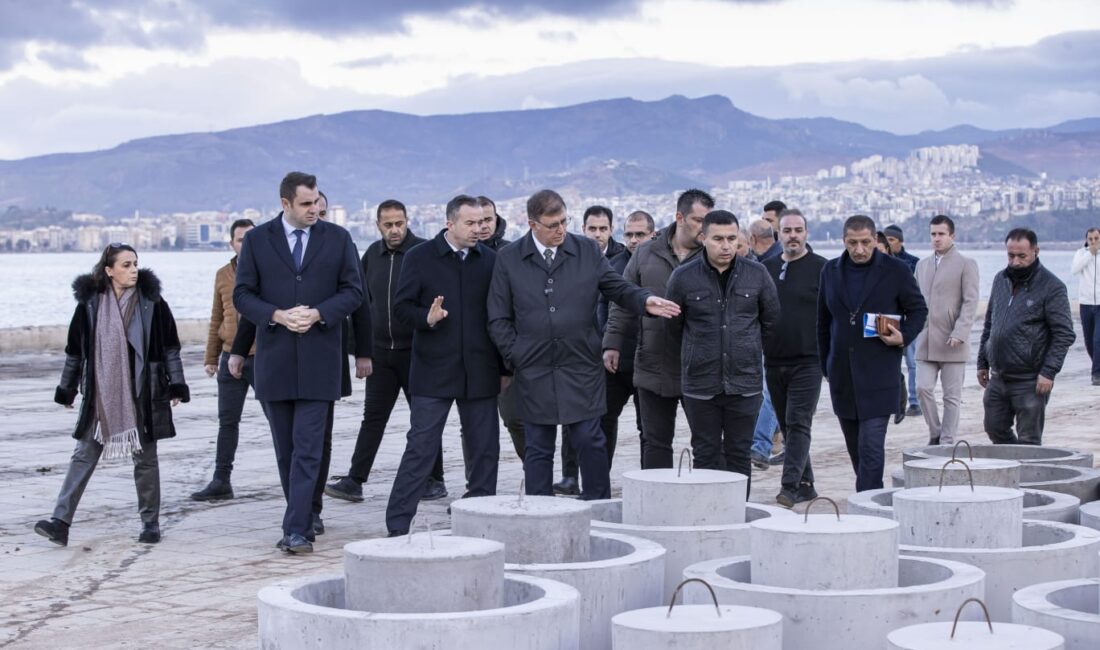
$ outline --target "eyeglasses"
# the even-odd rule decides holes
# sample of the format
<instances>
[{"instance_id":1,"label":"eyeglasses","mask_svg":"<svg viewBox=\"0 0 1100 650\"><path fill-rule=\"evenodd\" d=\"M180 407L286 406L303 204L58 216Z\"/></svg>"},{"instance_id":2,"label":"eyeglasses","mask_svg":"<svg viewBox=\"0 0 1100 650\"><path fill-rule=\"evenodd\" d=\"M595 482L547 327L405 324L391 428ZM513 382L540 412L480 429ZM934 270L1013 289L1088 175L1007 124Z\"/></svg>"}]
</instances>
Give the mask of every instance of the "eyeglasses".
<instances>
[{"instance_id":1,"label":"eyeglasses","mask_svg":"<svg viewBox=\"0 0 1100 650\"><path fill-rule=\"evenodd\" d=\"M551 231L566 229L572 224L572 218L566 218L554 224L546 224L536 219L533 222L545 229Z\"/></svg>"},{"instance_id":2,"label":"eyeglasses","mask_svg":"<svg viewBox=\"0 0 1100 650\"><path fill-rule=\"evenodd\" d=\"M778 277L779 281L784 281L785 277L788 267L789 261L784 261L781 267L780 272Z\"/></svg>"}]
</instances>

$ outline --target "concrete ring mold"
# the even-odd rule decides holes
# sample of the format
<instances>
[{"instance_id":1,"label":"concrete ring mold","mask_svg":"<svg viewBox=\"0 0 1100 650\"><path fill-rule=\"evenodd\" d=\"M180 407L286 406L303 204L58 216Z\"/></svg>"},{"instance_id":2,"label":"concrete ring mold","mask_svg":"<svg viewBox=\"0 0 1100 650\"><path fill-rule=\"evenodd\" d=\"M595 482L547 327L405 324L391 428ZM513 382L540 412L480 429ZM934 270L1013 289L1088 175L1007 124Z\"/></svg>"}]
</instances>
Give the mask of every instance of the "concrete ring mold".
<instances>
[{"instance_id":1,"label":"concrete ring mold","mask_svg":"<svg viewBox=\"0 0 1100 650\"><path fill-rule=\"evenodd\" d=\"M790 517L796 513L788 509L749 502L745 507L745 522L725 525L691 526L643 526L622 524L622 499L610 499L589 502L592 506L592 526L594 530L630 535L658 543L666 549L665 564L665 587L677 584L682 579L683 571L687 566L705 560L750 554L750 522L771 517Z\"/></svg>"},{"instance_id":2,"label":"concrete ring mold","mask_svg":"<svg viewBox=\"0 0 1100 650\"><path fill-rule=\"evenodd\" d=\"M990 458L1018 461L1023 464L1035 463L1067 465L1091 468L1093 464L1093 454L1066 448L1028 445L1003 445L982 444L971 447L973 459ZM968 462L970 457L965 446L960 446L955 452L950 445L940 445L907 449L903 451L903 462L924 458L935 457L947 459L954 453L956 457Z\"/></svg>"},{"instance_id":3,"label":"concrete ring mold","mask_svg":"<svg viewBox=\"0 0 1100 650\"><path fill-rule=\"evenodd\" d=\"M298 650L302 648L355 648L359 650L391 650L395 648L453 648L458 638L464 647L502 648L536 650L572 650L579 646L580 595L574 587L537 577L505 574L504 607L477 611L428 614L363 612L345 608L345 581L342 575L332 574L287 581L261 589L258 595L258 608L260 647L265 650Z\"/></svg>"},{"instance_id":4,"label":"concrete ring mold","mask_svg":"<svg viewBox=\"0 0 1100 650\"><path fill-rule=\"evenodd\" d=\"M1100 581L1094 578L1056 581L1038 584L1021 590L1014 595L1012 609L1014 623L1041 627L1062 635L1066 642L1066 650L1094 650L1100 646Z\"/></svg>"},{"instance_id":5,"label":"concrete ring mold","mask_svg":"<svg viewBox=\"0 0 1100 650\"><path fill-rule=\"evenodd\" d=\"M755 606L777 611L784 615L783 646L789 650L841 650L881 648L889 632L900 627L916 623L950 620L944 604L984 595L984 574L980 569L956 562L935 559L900 556L898 586L890 588L847 590L816 590L790 589L752 583L750 557L726 558L699 563L685 569L685 577L702 578L713 586L721 604ZM685 598L692 604L704 604L710 595L692 591Z\"/></svg>"},{"instance_id":6,"label":"concrete ring mold","mask_svg":"<svg viewBox=\"0 0 1100 650\"><path fill-rule=\"evenodd\" d=\"M1051 491L1076 496L1082 504L1095 501L1100 497L1100 470L1084 467L1033 463L1021 466L1021 487Z\"/></svg>"},{"instance_id":7,"label":"concrete ring mold","mask_svg":"<svg viewBox=\"0 0 1100 650\"><path fill-rule=\"evenodd\" d=\"M1100 571L1100 532L1076 525L1041 521L1024 521L1022 546L1015 548L982 549L976 548L944 548L901 546L901 552L911 556L942 559L969 564L985 572L986 593L984 598L994 621L1012 621L1012 598L1014 593L1029 586L1053 580L1099 575Z\"/></svg>"},{"instance_id":8,"label":"concrete ring mold","mask_svg":"<svg viewBox=\"0 0 1100 650\"><path fill-rule=\"evenodd\" d=\"M1036 520L1075 524L1079 523L1080 500L1072 495L1041 490L1025 489L1023 501L1023 519L1028 520ZM893 502L894 494L903 488L884 488L876 490L871 490L850 494L847 500L847 510L849 514L855 514L894 518ZM1096 527L1100 530L1100 505L1096 509L1098 521Z\"/></svg>"},{"instance_id":9,"label":"concrete ring mold","mask_svg":"<svg viewBox=\"0 0 1100 650\"><path fill-rule=\"evenodd\" d=\"M949 459L934 457L903 462L905 486L911 488L962 485L979 485L1012 488L1018 488L1021 480L1021 463L1010 460L976 458L972 461L964 459L954 462Z\"/></svg>"},{"instance_id":10,"label":"concrete ring mold","mask_svg":"<svg viewBox=\"0 0 1100 650\"><path fill-rule=\"evenodd\" d=\"M1082 505L1079 513L1081 525L1098 530L1100 530L1100 501L1095 501L1090 503Z\"/></svg>"}]
</instances>

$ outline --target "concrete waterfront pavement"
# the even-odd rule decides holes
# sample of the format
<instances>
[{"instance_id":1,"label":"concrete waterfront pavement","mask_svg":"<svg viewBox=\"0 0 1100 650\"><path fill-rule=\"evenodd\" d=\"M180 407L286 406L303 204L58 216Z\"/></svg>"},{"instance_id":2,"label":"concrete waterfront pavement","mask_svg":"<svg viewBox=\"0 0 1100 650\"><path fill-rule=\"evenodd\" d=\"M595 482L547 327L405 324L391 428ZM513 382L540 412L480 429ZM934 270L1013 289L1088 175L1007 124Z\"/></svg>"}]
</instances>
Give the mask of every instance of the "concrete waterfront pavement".
<instances>
[{"instance_id":1,"label":"concrete waterfront pavement","mask_svg":"<svg viewBox=\"0 0 1100 650\"><path fill-rule=\"evenodd\" d=\"M408 408L401 399L396 407L361 504L325 498L325 531L311 556L290 557L275 549L284 507L269 430L257 403L250 398L245 408L233 478L237 499L215 503L192 502L188 494L204 485L212 473L216 432L216 382L202 374L201 348L188 345L183 354L193 401L175 409L178 437L160 443L163 542L154 546L137 543L140 526L130 463L103 462L92 479L71 530L68 548L58 548L31 530L36 520L49 517L72 450L75 413L51 402L64 357L59 352L11 353L0 356L0 485L0 618L0 647L26 648L158 646L162 647L253 648L257 645L256 595L261 587L292 577L341 571L343 544L385 534L384 510L408 429ZM1089 386L1089 363L1079 336L1057 381L1048 411L1044 443L1100 453L1095 420L1100 389ZM818 492L841 502L853 491L854 479L837 423L824 390L814 421L813 460ZM337 403L332 472L339 474L347 467L361 416L363 383L356 382L354 396ZM619 496L622 472L639 467L639 449L632 409L625 409L620 426L621 435L612 472L613 494ZM928 434L922 418L909 417L900 425L891 425L887 438L887 467L901 464L901 449L925 444ZM453 498L462 493L464 481L457 412L451 413L444 439L447 486ZM962 437L983 444L981 396L970 363L963 396ZM506 494L517 492L523 468L504 438L498 492ZM754 475L751 501L772 504L780 484L778 467ZM420 512L438 528L448 526L447 500L420 504ZM689 430L680 413L675 450L689 445Z\"/></svg>"}]
</instances>

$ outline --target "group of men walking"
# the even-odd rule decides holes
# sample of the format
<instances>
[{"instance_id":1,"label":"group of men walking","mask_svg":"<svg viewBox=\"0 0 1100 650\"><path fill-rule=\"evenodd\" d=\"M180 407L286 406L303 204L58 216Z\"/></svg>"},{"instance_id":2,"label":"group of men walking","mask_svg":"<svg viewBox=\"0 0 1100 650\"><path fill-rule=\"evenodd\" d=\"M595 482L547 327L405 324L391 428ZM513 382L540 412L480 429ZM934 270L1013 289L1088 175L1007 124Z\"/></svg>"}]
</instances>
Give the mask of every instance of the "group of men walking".
<instances>
[{"instance_id":1,"label":"group of men walking","mask_svg":"<svg viewBox=\"0 0 1100 650\"><path fill-rule=\"evenodd\" d=\"M455 196L446 206L446 228L425 241L411 233L404 205L386 200L376 211L381 238L359 258L348 232L323 220L327 205L313 176L291 172L280 186L283 213L266 224L233 223L234 259L218 272L205 370L219 381L219 431L215 477L194 499L232 498L230 479L241 409L250 384L270 423L287 507L279 547L291 553L309 552L322 527L319 494L358 502L371 471L391 411L402 391L410 407L410 430L385 515L390 535L407 533L420 500L445 497L441 439L451 407L457 403L466 471L464 498L495 494L502 420L522 461L528 494L579 493L582 499L610 498L610 474L621 411L634 400L643 468L672 467L677 408L686 412L696 467L740 472L748 476L777 423L784 439L779 503L788 507L816 496L810 454L812 422L824 376L855 472L857 490L881 488L887 423L902 410L906 391L898 371L908 349L914 350L916 389L933 444L951 442L957 436L959 401L978 294L977 265L954 248L954 223L942 214L930 223L934 254L913 267L876 247L880 234L869 217L853 216L843 224L844 254L830 261L811 251L807 218L775 201L744 246L741 221L699 189L680 194L673 223L659 231L648 213L632 212L624 222L625 246L613 240L614 216L609 207L591 206L584 213L580 236L571 233L569 212L560 194L542 189L527 200L528 234L508 244L505 223L488 197ZM1012 231L1006 241L1010 265L996 277L979 348L977 377L985 388L986 428L994 442L1014 442L1013 417L1021 442L1040 443L1043 407L1073 335L1064 285L1038 263L1038 245L1031 231ZM366 379L365 411L348 472L328 481L333 401L350 392L349 354L355 358L355 376ZM562 430L563 480L553 483L557 428ZM943 384L944 416L940 421L934 396L937 379Z\"/></svg>"}]
</instances>

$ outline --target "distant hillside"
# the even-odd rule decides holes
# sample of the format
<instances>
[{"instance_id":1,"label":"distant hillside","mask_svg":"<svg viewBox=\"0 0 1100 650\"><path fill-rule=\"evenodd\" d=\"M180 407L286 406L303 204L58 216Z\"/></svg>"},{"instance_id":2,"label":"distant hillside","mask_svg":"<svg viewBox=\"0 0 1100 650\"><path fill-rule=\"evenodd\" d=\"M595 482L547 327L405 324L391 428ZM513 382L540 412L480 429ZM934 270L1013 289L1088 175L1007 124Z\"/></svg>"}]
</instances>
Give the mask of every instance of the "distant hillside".
<instances>
[{"instance_id":1,"label":"distant hillside","mask_svg":"<svg viewBox=\"0 0 1100 650\"><path fill-rule=\"evenodd\" d=\"M505 198L519 196L545 184L594 195L664 192L693 184L718 184L734 178L759 178L766 174L801 174L875 154L903 156L913 148L938 144L980 144L989 154L985 162L987 172L1030 175L1042 170L1055 178L1097 173L1100 168L1100 119L1074 121L1045 130L988 131L965 126L943 131L901 136L829 118L768 120L739 110L725 97L711 96L694 99L676 96L655 102L615 99L553 109L425 117L373 110L324 115L213 133L198 133L139 139L102 152L51 155L0 163L0 206L54 206L121 217L137 210L161 212L275 206L278 180L293 168L317 173L327 194L347 206L394 197L413 203L442 202L462 190Z\"/></svg>"}]
</instances>

